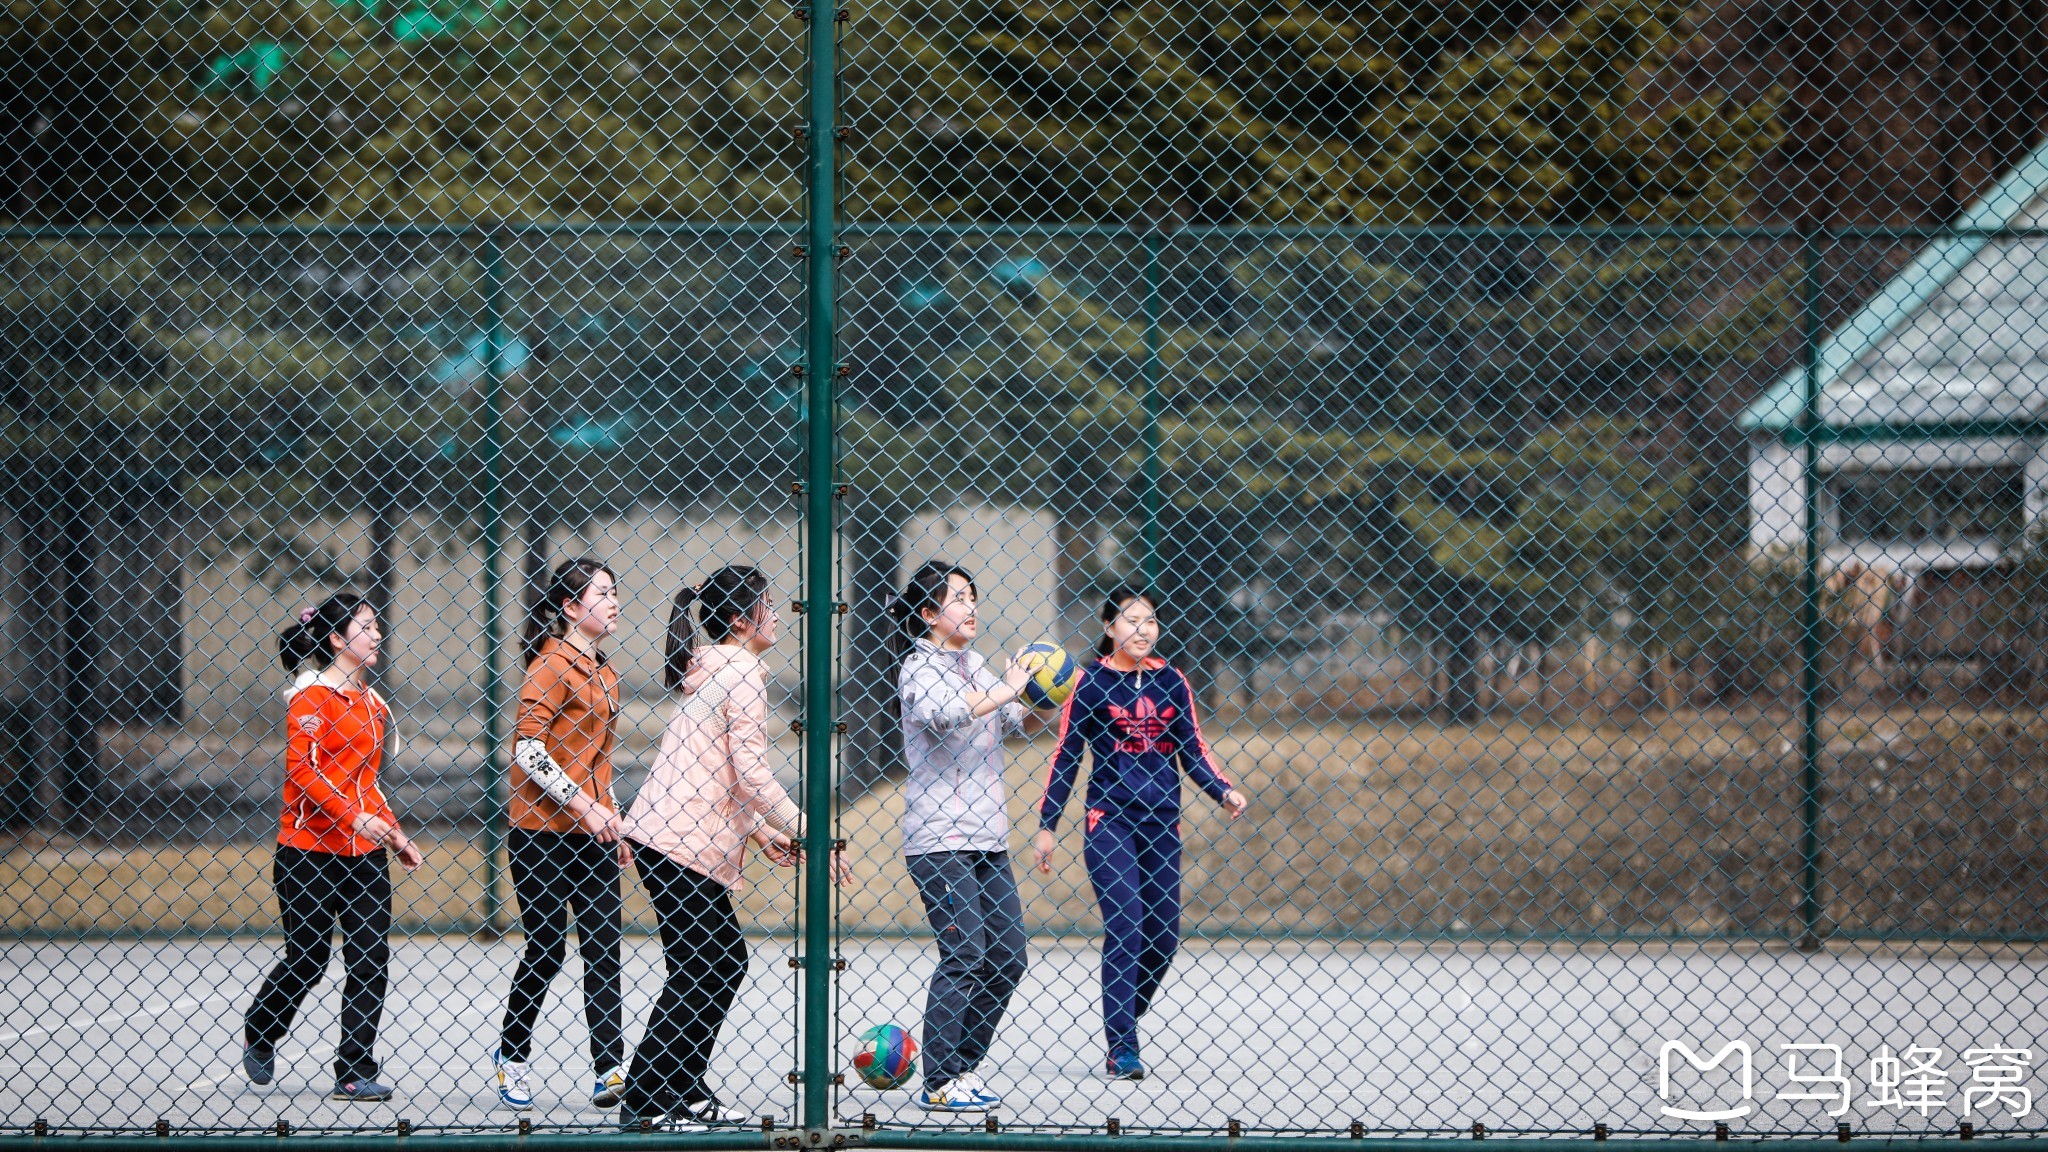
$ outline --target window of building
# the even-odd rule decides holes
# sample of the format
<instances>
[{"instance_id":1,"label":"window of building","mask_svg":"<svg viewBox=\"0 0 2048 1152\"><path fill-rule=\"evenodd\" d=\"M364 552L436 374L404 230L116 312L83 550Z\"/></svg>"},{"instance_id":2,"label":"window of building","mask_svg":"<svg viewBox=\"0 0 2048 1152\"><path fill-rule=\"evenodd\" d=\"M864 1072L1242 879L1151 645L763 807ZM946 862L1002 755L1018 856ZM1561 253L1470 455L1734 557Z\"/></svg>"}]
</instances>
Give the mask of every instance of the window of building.
<instances>
[{"instance_id":1,"label":"window of building","mask_svg":"<svg viewBox=\"0 0 2048 1152\"><path fill-rule=\"evenodd\" d=\"M1826 516L1836 539L1847 542L1903 543L1977 538L2014 539L2024 527L2025 472L2021 465L2006 466L1840 470L1825 480Z\"/></svg>"}]
</instances>

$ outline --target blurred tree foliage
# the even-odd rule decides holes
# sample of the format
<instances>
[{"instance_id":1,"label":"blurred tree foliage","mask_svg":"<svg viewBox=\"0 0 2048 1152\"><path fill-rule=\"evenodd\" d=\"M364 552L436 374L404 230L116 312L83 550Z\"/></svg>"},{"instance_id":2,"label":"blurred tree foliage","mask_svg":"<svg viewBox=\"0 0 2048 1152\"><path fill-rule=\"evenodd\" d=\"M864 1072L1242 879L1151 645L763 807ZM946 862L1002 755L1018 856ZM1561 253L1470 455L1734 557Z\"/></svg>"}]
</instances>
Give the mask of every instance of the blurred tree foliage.
<instances>
[{"instance_id":1,"label":"blurred tree foliage","mask_svg":"<svg viewBox=\"0 0 2048 1152\"><path fill-rule=\"evenodd\" d=\"M1318 223L1509 223L1738 218L1747 200L1741 176L1780 136L1771 100L1741 105L1713 98L1660 104L1653 84L1686 36L1682 5L1610 0L1584 5L1252 2L1132 3L1125 0L984 0L982 6L910 6L878 12L884 28L859 37L848 65L849 115L872 143L856 148L850 175L861 216Z\"/></svg>"},{"instance_id":2,"label":"blurred tree foliage","mask_svg":"<svg viewBox=\"0 0 2048 1152\"><path fill-rule=\"evenodd\" d=\"M1602 0L1583 6L1376 1L1360 4L1058 0L887 1L860 10L847 37L844 79L850 218L1343 223L1737 219L1745 204L1743 175L1780 137L1771 102L1659 101L1654 82L1686 35L1682 6L1645 0ZM80 0L37 7L7 23L5 86L24 133L8 215L21 220L760 220L797 212L803 26L780 1L678 6L604 0L246 0L228 5L166 0L117 8Z\"/></svg>"},{"instance_id":3,"label":"blurred tree foliage","mask_svg":"<svg viewBox=\"0 0 2048 1152\"><path fill-rule=\"evenodd\" d=\"M1218 238L1032 240L964 238L922 266L934 269L921 318L877 314L861 326L873 345L887 326L934 372L917 394L923 418L884 419L907 399L871 397L850 422L845 464L856 484L922 494L972 492L1111 521L1136 569L1149 378L1157 381L1162 588L1174 602L1177 643L1215 665L1263 644L1239 619L1245 593L1266 588L1304 623L1343 605L1392 602L1412 631L1434 640L1452 674L1444 703L1455 714L1477 706L1479 654L1498 640L1547 641L1629 614L1636 636L1663 650L1706 617L1688 582L1725 563L1740 524L1703 524L1685 381L1713 371L1784 319L1772 300L1750 296L1716 311L1702 304L1737 262L1721 242L1551 239L1516 250L1515 287L1478 292L1459 271L1488 266L1468 237ZM1151 246L1158 327L1148 328L1143 288Z\"/></svg>"},{"instance_id":4,"label":"blurred tree foliage","mask_svg":"<svg viewBox=\"0 0 2048 1152\"><path fill-rule=\"evenodd\" d=\"M787 216L796 202L788 127L798 105L798 26L784 5L744 2L713 12L691 5L513 2L332 3L328 0L268 0L222 5L167 0L119 10L85 2L45 6L12 25L6 41L11 104L35 111L47 126L20 160L12 215L19 219L354 221L748 219ZM279 46L240 70L254 46ZM282 67L257 75L257 67L282 54Z\"/></svg>"},{"instance_id":5,"label":"blurred tree foliage","mask_svg":"<svg viewBox=\"0 0 2048 1152\"><path fill-rule=\"evenodd\" d=\"M947 490L1129 510L1139 389L1157 345L1169 558L1197 630L1248 580L1391 584L1465 666L1491 638L1562 632L1624 601L1657 622L1699 557L1666 542L1677 529L1726 537L1689 447L1661 433L1690 423L1699 382L1780 330L1784 298L1775 272L1733 274L1737 244L1466 231L1391 247L1329 235L1255 242L1175 230L1204 225L1728 223L1745 218L1752 168L1783 139L1774 99L1668 98L1659 81L1692 35L1683 5L1637 0L1540 3L1079 0L885 0L855 10L844 39L845 218L863 222L1014 221L1136 224L1165 232L1159 325L1148 338L1136 242L1073 275L1062 252L1018 242L913 259L869 311L849 292L849 475L890 493L889 516ZM0 82L21 126L7 215L18 222L789 222L801 209L802 24L781 0L662 6L629 0L151 0L123 7L55 0L9 19ZM473 344L481 300L471 255L427 251L305 258L278 252L276 268L320 267L319 294L360 270L382 294L373 308L321 306L289 275L228 277L220 259L157 267L142 300L127 270L15 290L8 306L9 375L18 410L216 426L238 461L332 453L323 445L267 442L268 428L415 440L420 452L473 436L473 395L432 375L435 356ZM766 384L786 343L772 324L635 299L646 274L618 265L624 280L514 299L510 314L530 345L550 326L613 309L644 327L535 366L513 399L571 429L633 432L632 413L714 412L731 391L762 419L782 419ZM692 432L657 421L632 436L641 456ZM686 295L718 295L734 277L707 264Z\"/></svg>"}]
</instances>

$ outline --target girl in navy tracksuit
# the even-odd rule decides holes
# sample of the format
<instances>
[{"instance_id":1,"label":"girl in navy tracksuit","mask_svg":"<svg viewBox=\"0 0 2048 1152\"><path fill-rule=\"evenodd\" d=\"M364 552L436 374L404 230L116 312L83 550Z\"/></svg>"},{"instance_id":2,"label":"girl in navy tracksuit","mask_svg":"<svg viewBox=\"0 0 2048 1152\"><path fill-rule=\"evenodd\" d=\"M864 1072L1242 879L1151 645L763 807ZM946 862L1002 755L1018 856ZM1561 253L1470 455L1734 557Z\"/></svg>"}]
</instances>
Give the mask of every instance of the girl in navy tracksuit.
<instances>
[{"instance_id":1,"label":"girl in navy tracksuit","mask_svg":"<svg viewBox=\"0 0 2048 1152\"><path fill-rule=\"evenodd\" d=\"M1084 748L1092 750L1084 843L1084 861L1099 902L1103 924L1102 977L1108 1075L1115 1079L1143 1079L1136 1020L1147 1010L1178 945L1181 888L1180 771L1236 818L1249 803L1223 774L1197 723L1194 695L1186 675L1152 654L1160 633L1155 602L1146 593L1124 587L1111 594L1101 613L1105 634L1097 660L1080 673L1061 715L1059 742L1039 811L1041 827L1034 841L1038 871L1050 875L1058 823L1077 776Z\"/></svg>"}]
</instances>

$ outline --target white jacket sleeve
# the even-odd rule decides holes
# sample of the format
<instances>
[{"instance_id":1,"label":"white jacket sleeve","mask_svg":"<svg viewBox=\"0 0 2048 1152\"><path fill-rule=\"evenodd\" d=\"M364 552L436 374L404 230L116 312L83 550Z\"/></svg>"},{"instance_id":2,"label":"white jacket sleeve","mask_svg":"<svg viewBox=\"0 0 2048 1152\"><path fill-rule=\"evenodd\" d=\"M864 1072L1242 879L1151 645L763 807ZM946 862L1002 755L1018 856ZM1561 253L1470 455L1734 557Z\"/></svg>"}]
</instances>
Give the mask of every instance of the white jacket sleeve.
<instances>
[{"instance_id":1,"label":"white jacket sleeve","mask_svg":"<svg viewBox=\"0 0 2048 1152\"><path fill-rule=\"evenodd\" d=\"M907 659L899 676L902 714L906 722L943 736L967 727L976 720L965 697L965 686L959 677L922 652L915 652Z\"/></svg>"}]
</instances>

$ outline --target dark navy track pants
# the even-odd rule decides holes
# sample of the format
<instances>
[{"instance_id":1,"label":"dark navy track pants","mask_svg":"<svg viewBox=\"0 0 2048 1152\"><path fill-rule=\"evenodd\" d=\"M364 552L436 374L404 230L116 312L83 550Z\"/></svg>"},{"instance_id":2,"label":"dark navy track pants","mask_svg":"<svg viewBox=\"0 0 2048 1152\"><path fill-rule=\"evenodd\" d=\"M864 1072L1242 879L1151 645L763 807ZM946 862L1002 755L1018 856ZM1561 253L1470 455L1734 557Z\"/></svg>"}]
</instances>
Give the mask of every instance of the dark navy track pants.
<instances>
[{"instance_id":1,"label":"dark navy track pants","mask_svg":"<svg viewBox=\"0 0 2048 1152\"><path fill-rule=\"evenodd\" d=\"M1104 932L1101 979L1105 1034L1110 1052L1138 1050L1137 1019L1146 1012L1177 950L1180 926L1182 845L1178 821L1149 816L1129 817L1090 809L1084 845L1084 861L1098 900Z\"/></svg>"}]
</instances>

